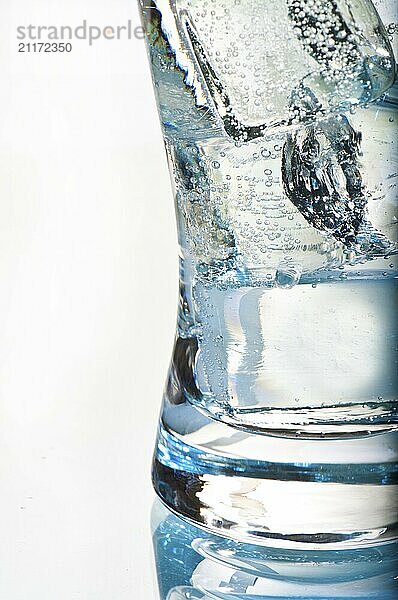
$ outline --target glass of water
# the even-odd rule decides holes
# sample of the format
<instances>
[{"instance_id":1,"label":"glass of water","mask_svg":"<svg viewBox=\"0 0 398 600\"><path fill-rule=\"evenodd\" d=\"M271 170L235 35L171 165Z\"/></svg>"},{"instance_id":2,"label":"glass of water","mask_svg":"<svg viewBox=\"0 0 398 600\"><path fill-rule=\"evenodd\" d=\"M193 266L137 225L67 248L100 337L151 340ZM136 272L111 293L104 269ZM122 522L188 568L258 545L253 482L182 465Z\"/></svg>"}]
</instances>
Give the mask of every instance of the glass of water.
<instances>
[{"instance_id":1,"label":"glass of water","mask_svg":"<svg viewBox=\"0 0 398 600\"><path fill-rule=\"evenodd\" d=\"M140 0L155 90L174 190L180 250L180 299L175 345L164 398L153 470L155 487L162 500L183 517L224 534L281 546L345 547L378 544L396 538L396 494L397 322L395 316L397 233L397 87L391 23L396 16L393 0L375 5L369 0Z\"/></svg>"}]
</instances>

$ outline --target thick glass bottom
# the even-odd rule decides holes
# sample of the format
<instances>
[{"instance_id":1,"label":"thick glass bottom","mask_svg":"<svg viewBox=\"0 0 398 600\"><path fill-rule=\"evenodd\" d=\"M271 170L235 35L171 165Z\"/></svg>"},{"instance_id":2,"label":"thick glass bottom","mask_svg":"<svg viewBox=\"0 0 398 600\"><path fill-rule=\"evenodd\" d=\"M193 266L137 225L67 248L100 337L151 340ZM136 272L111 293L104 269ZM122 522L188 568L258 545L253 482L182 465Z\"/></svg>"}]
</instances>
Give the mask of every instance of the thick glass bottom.
<instances>
[{"instance_id":1,"label":"thick glass bottom","mask_svg":"<svg viewBox=\"0 0 398 600\"><path fill-rule=\"evenodd\" d=\"M170 509L191 522L210 531L244 541L284 548L330 549L374 546L390 542L397 538L397 433L388 433L352 439L295 439L252 434L207 418L191 405L171 406L166 400L159 432L153 470L153 480L158 496Z\"/></svg>"}]
</instances>

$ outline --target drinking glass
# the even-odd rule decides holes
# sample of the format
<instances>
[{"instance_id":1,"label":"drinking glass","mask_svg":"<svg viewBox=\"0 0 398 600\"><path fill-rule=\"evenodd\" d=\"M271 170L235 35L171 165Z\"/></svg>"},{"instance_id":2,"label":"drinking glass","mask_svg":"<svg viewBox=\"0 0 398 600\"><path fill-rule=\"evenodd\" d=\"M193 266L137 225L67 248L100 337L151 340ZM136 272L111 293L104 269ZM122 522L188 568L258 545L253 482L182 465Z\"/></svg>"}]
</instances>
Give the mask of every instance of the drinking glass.
<instances>
[{"instance_id":1,"label":"drinking glass","mask_svg":"<svg viewBox=\"0 0 398 600\"><path fill-rule=\"evenodd\" d=\"M285 547L347 547L385 543L396 537L396 491L397 325L395 310L397 235L396 179L397 175L397 87L391 23L396 11L393 0L376 5L366 0L141 0L141 10L175 200L180 255L180 296L175 344L165 391L153 469L154 486L162 501L183 517L212 530L243 539Z\"/></svg>"}]
</instances>

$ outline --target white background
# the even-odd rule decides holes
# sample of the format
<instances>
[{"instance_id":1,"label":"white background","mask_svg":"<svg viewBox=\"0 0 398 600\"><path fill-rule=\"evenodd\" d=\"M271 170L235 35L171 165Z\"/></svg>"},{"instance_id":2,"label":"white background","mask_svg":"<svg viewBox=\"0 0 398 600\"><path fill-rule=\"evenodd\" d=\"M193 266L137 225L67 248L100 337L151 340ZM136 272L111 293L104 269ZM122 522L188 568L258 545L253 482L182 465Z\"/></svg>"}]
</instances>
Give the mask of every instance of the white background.
<instances>
[{"instance_id":1,"label":"white background","mask_svg":"<svg viewBox=\"0 0 398 600\"><path fill-rule=\"evenodd\" d=\"M75 42L72 54L18 54L16 32L18 25L80 25L85 18L93 25L124 25L129 18L139 26L138 10L134 0L34 0L1 0L0 181L0 538L0 600L151 600L156 598L149 521L153 497L150 481L150 463L163 385L172 347L177 297L177 257L173 205L143 40L97 41L91 49L85 41Z\"/></svg>"}]
</instances>

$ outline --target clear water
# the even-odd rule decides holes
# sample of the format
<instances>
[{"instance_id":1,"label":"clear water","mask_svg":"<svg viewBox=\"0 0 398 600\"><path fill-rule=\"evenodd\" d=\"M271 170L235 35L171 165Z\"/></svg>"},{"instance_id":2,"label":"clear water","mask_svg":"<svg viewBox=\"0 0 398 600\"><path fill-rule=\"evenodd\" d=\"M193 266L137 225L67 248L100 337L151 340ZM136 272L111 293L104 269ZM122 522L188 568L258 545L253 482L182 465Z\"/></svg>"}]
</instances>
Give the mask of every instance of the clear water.
<instances>
[{"instance_id":1,"label":"clear water","mask_svg":"<svg viewBox=\"0 0 398 600\"><path fill-rule=\"evenodd\" d=\"M154 79L175 192L181 252L181 306L170 393L181 394L211 416L239 427L268 432L307 430L307 434L332 435L335 423L345 423L339 434L376 432L392 426L396 408L397 329L394 316L397 240L396 183L398 164L396 140L397 102L392 48L386 31L371 1L287 0L262 4L254 0L215 3L195 0L155 1L144 10Z\"/></svg>"}]
</instances>

